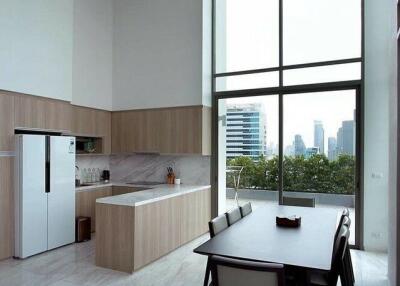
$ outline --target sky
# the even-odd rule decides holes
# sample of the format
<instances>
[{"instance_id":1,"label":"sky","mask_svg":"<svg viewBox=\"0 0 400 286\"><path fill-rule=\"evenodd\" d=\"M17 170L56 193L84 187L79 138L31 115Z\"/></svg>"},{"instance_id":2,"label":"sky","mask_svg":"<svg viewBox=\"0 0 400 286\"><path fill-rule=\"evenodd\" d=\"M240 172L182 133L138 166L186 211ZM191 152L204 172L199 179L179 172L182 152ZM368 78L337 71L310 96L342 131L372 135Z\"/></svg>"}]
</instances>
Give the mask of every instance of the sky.
<instances>
[{"instance_id":1,"label":"sky","mask_svg":"<svg viewBox=\"0 0 400 286\"><path fill-rule=\"evenodd\" d=\"M285 65L350 58L361 56L361 0L283 0L283 40L284 50L283 57ZM216 72L225 72L278 66L279 57L278 32L279 19L278 14L278 0L217 0L216 49ZM284 146L291 145L295 134L301 134L307 147L313 146L314 120L322 120L325 131L325 150L327 150L328 137L336 137L336 133L343 120L353 120L355 105L355 91L340 91L327 93L294 95L286 95L284 101ZM284 73L284 85L358 79L361 73L360 64L354 64L290 71ZM217 90L228 90L276 86L279 79L277 73L262 74L231 77L217 81ZM278 96L266 96L255 98L229 99L233 103L264 102L267 119L267 143L278 143Z\"/></svg>"}]
</instances>

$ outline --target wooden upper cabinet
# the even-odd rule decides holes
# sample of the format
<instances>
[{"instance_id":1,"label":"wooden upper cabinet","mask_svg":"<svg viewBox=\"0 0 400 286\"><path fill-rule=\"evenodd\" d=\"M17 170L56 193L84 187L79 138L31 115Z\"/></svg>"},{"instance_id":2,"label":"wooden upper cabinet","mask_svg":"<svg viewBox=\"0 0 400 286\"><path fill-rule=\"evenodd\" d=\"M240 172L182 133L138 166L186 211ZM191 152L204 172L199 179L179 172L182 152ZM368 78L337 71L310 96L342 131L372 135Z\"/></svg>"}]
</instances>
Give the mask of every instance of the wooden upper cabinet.
<instances>
[{"instance_id":1,"label":"wooden upper cabinet","mask_svg":"<svg viewBox=\"0 0 400 286\"><path fill-rule=\"evenodd\" d=\"M157 114L151 110L142 110L138 111L131 111L113 112L112 117L112 153L118 153L143 152L159 152L158 147L158 126Z\"/></svg>"},{"instance_id":2,"label":"wooden upper cabinet","mask_svg":"<svg viewBox=\"0 0 400 286\"><path fill-rule=\"evenodd\" d=\"M46 129L45 117L46 118L45 112L46 114L46 100L35 96L17 95L15 98L15 128L33 128Z\"/></svg>"},{"instance_id":3,"label":"wooden upper cabinet","mask_svg":"<svg viewBox=\"0 0 400 286\"><path fill-rule=\"evenodd\" d=\"M0 151L10 151L14 150L14 139L13 141L14 135L14 99L13 95L6 93L0 93Z\"/></svg>"},{"instance_id":4,"label":"wooden upper cabinet","mask_svg":"<svg viewBox=\"0 0 400 286\"><path fill-rule=\"evenodd\" d=\"M112 153L119 153L144 152L157 152L167 154L193 154L210 155L210 138L204 138L209 133L204 131L211 127L205 125L211 120L203 118L206 116L211 116L211 112L204 112L205 107L199 106L193 107L185 107L154 109L144 110L113 112L112 117Z\"/></svg>"},{"instance_id":5,"label":"wooden upper cabinet","mask_svg":"<svg viewBox=\"0 0 400 286\"><path fill-rule=\"evenodd\" d=\"M26 95L15 95L15 128L33 128L63 131L71 131L71 106L68 102Z\"/></svg>"},{"instance_id":6,"label":"wooden upper cabinet","mask_svg":"<svg viewBox=\"0 0 400 286\"><path fill-rule=\"evenodd\" d=\"M72 132L76 135L81 135L93 137L102 137L102 153L107 154L111 153L111 112L84 107L76 106L72 106Z\"/></svg>"},{"instance_id":7,"label":"wooden upper cabinet","mask_svg":"<svg viewBox=\"0 0 400 286\"><path fill-rule=\"evenodd\" d=\"M46 100L45 121L45 128L55 130L63 130L70 131L72 127L72 112L70 103L65 102L61 101L51 100Z\"/></svg>"},{"instance_id":8,"label":"wooden upper cabinet","mask_svg":"<svg viewBox=\"0 0 400 286\"><path fill-rule=\"evenodd\" d=\"M72 106L72 116L73 120L72 128L72 132L76 134L87 135L96 135L95 127L96 121L95 110L90 108L83 107L77 106Z\"/></svg>"}]
</instances>

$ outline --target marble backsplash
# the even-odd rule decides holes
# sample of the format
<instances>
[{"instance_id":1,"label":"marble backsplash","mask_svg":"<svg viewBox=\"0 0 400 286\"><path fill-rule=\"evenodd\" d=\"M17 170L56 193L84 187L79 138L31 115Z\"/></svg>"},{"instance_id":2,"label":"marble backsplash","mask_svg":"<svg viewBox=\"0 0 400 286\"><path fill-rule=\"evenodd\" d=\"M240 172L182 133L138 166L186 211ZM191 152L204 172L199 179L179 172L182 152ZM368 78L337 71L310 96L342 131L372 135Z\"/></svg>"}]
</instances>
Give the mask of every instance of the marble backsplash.
<instances>
[{"instance_id":1,"label":"marble backsplash","mask_svg":"<svg viewBox=\"0 0 400 286\"><path fill-rule=\"evenodd\" d=\"M166 182L167 167L173 167L176 177L181 179L181 184L206 185L210 184L210 156L179 156L157 155L114 155L110 157L110 162L111 180L123 182L142 181L151 181Z\"/></svg>"},{"instance_id":2,"label":"marble backsplash","mask_svg":"<svg viewBox=\"0 0 400 286\"><path fill-rule=\"evenodd\" d=\"M104 170L109 170L110 168L110 158L109 156L101 155L81 155L76 157L76 167L77 165L82 173L83 169L93 168L97 169L98 167L101 171Z\"/></svg>"}]
</instances>

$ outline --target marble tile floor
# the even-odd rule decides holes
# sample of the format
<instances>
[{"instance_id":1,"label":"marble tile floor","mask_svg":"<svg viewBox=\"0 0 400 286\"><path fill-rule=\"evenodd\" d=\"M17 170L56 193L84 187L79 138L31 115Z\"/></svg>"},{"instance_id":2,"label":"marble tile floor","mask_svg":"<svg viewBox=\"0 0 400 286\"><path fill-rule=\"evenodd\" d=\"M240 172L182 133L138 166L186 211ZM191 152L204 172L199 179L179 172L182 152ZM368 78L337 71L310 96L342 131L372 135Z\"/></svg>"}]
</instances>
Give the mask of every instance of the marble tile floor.
<instances>
[{"instance_id":1,"label":"marble tile floor","mask_svg":"<svg viewBox=\"0 0 400 286\"><path fill-rule=\"evenodd\" d=\"M155 286L162 285L175 286L202 285L206 261L206 257L192 253L193 249L208 239L208 233L185 245L133 274L127 274L94 266L94 248L95 238L88 242L70 245L23 260L17 260L11 259L0 261L0 286L6 286L79 286L96 285L119 286ZM352 251L353 260L357 282L355 286L387 286L386 272L387 264L386 254L380 254L357 251Z\"/></svg>"}]
</instances>

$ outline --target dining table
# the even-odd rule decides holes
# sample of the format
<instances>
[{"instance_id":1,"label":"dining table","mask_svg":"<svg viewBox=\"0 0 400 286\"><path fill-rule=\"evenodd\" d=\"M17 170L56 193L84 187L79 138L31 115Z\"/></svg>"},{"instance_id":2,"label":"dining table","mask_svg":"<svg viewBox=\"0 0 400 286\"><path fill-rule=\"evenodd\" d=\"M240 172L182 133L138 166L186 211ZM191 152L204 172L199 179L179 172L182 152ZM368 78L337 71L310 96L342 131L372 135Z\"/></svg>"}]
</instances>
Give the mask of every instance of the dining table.
<instances>
[{"instance_id":1,"label":"dining table","mask_svg":"<svg viewBox=\"0 0 400 286\"><path fill-rule=\"evenodd\" d=\"M312 208L277 205L267 205L256 209L251 213L215 236L194 249L195 253L208 256L216 255L224 257L261 262L277 263L292 267L319 270L331 270L332 253L338 218L339 214L337 209L325 207ZM298 227L287 227L277 226L276 221L276 216L283 216L288 217L293 215L301 217L301 225Z\"/></svg>"}]
</instances>

